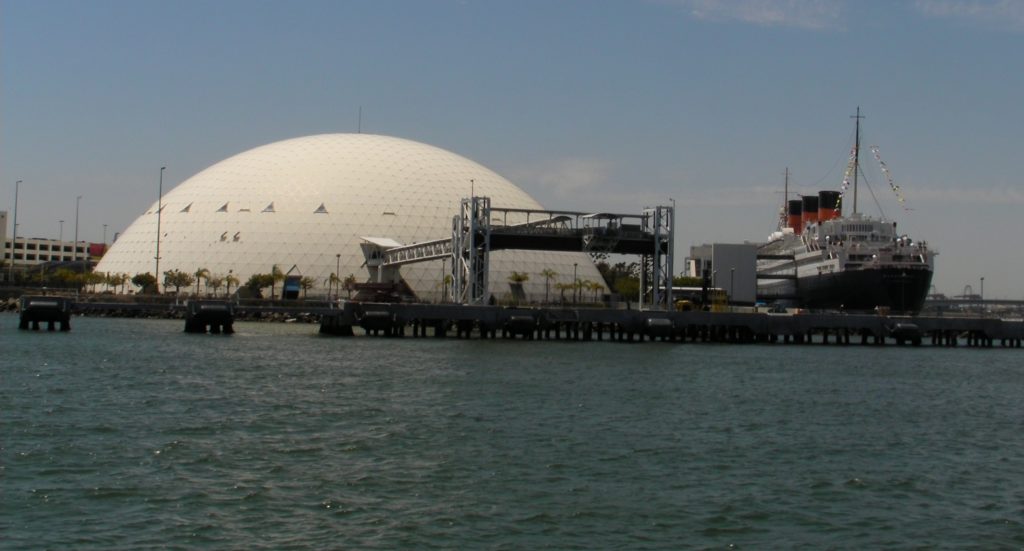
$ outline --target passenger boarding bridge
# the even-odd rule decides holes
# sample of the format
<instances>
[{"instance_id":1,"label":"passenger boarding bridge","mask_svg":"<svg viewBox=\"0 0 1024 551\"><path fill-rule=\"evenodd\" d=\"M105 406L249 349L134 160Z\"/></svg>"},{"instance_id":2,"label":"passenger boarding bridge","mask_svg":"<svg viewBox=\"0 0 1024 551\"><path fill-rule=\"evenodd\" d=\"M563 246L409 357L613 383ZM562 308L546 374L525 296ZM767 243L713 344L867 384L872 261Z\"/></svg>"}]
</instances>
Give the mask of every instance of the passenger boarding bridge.
<instances>
[{"instance_id":1,"label":"passenger boarding bridge","mask_svg":"<svg viewBox=\"0 0 1024 551\"><path fill-rule=\"evenodd\" d=\"M650 270L641 270L640 307L644 308L645 298L650 297L650 306L667 308L672 302L671 294L673 268L674 208L667 206L648 208L638 215L491 207L490 197L473 197L461 199L460 214L453 218L452 237L405 246L387 238L364 237L363 251L367 259L367 266L377 282L399 281L398 269L405 264L450 258L452 283L451 300L464 304L483 304L488 294L488 259L490 251L511 249L640 255L643 259L642 266L650 265Z\"/></svg>"}]
</instances>

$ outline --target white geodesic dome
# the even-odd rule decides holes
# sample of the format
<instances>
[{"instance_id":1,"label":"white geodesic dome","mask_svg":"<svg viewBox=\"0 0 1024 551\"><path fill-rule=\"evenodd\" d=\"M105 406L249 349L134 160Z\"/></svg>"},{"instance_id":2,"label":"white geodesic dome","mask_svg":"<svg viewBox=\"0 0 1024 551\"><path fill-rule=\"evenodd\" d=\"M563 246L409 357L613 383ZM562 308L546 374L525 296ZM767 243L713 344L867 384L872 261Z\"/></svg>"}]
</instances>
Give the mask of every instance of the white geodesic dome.
<instances>
[{"instance_id":1,"label":"white geodesic dome","mask_svg":"<svg viewBox=\"0 0 1024 551\"><path fill-rule=\"evenodd\" d=\"M400 138L366 134L327 134L292 139L261 146L226 159L193 176L165 194L160 224L160 272L177 269L191 274L204 267L213 275L233 275L244 283L253 273L269 273L274 265L295 275L309 276L318 283L309 295L327 294L329 276L340 266L340 278L353 273L360 282L368 279L360 244L363 237L390 238L406 245L451 236L452 218L459 213L459 201L470 194L471 185L476 195L490 197L494 207L537 209L544 208L511 182L473 161L439 148ZM509 292L508 279L512 271L529 274L524 289L529 300L545 299L545 268L559 274L550 283L551 300L558 296L556 282L572 283L575 263L578 279L604 282L590 258L584 253L521 251L497 251L490 256L490 291L499 299ZM95 269L100 272L136 274L154 273L158 207L156 202L122 233ZM441 260L401 267L402 276L422 300L439 299L443 280Z\"/></svg>"}]
</instances>

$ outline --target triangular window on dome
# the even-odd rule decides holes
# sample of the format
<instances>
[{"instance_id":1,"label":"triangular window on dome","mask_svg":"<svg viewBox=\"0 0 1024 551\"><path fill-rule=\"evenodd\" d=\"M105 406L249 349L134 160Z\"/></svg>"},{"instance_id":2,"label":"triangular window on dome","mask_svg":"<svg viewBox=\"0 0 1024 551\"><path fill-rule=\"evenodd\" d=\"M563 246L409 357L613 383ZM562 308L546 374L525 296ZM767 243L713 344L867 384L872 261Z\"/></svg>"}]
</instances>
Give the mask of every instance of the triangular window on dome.
<instances>
[{"instance_id":1,"label":"triangular window on dome","mask_svg":"<svg viewBox=\"0 0 1024 551\"><path fill-rule=\"evenodd\" d=\"M180 212L185 213L191 212L190 211L190 209L193 203L190 203L182 209L181 210Z\"/></svg>"},{"instance_id":2,"label":"triangular window on dome","mask_svg":"<svg viewBox=\"0 0 1024 551\"><path fill-rule=\"evenodd\" d=\"M275 211L273 202L272 202L266 206L261 212L266 213L274 213Z\"/></svg>"},{"instance_id":3,"label":"triangular window on dome","mask_svg":"<svg viewBox=\"0 0 1024 551\"><path fill-rule=\"evenodd\" d=\"M227 212L228 210L228 203L225 203L222 207L217 210L216 212Z\"/></svg>"},{"instance_id":4,"label":"triangular window on dome","mask_svg":"<svg viewBox=\"0 0 1024 551\"><path fill-rule=\"evenodd\" d=\"M322 202L318 209L316 209L315 213L320 214L325 214L329 212L327 210L324 204Z\"/></svg>"}]
</instances>

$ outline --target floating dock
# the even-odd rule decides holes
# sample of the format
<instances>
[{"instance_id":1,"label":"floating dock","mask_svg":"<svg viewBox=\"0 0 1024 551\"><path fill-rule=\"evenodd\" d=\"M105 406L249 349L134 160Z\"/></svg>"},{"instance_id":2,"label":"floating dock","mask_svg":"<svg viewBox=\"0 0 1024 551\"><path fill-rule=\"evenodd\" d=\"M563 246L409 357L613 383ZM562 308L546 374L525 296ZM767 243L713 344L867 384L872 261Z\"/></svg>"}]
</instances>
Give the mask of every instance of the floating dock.
<instances>
[{"instance_id":1,"label":"floating dock","mask_svg":"<svg viewBox=\"0 0 1024 551\"><path fill-rule=\"evenodd\" d=\"M357 329L370 336L393 337L452 337L459 338L639 342L668 342L820 344L909 345L992 347L1020 348L1024 335L1024 321L965 317L914 317L834 313L810 313L788 314L696 311L678 312L575 308L525 308L492 306L346 302L337 309L322 313L320 332L329 335L353 336Z\"/></svg>"}]
</instances>

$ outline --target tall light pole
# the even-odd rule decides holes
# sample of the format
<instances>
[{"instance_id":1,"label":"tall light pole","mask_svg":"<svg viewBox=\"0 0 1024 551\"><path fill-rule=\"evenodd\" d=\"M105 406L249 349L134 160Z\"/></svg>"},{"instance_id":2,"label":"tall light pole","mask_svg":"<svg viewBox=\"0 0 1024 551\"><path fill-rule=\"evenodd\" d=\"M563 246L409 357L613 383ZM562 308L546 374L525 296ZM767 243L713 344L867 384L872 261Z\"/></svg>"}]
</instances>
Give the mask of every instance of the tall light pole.
<instances>
[{"instance_id":1,"label":"tall light pole","mask_svg":"<svg viewBox=\"0 0 1024 551\"><path fill-rule=\"evenodd\" d=\"M447 283L446 279L447 275L446 269L447 257L442 257L442 269L441 273L442 291L440 303L446 302L447 294Z\"/></svg>"},{"instance_id":2,"label":"tall light pole","mask_svg":"<svg viewBox=\"0 0 1024 551\"><path fill-rule=\"evenodd\" d=\"M981 276L983 277L980 277L980 300L984 301L984 283L985 277Z\"/></svg>"},{"instance_id":3,"label":"tall light pole","mask_svg":"<svg viewBox=\"0 0 1024 551\"><path fill-rule=\"evenodd\" d=\"M160 290L159 283L159 271L160 251L161 229L162 203L162 177L166 167L161 167L159 173L158 196L157 227L155 263L155 272L154 277L156 280L156 289L158 295Z\"/></svg>"},{"instance_id":4,"label":"tall light pole","mask_svg":"<svg viewBox=\"0 0 1024 551\"><path fill-rule=\"evenodd\" d=\"M669 198L672 206L669 223L668 264L674 268L675 249L674 236L675 217L676 203L675 198ZM666 291L666 311L672 311L673 310L675 275L670 273L668 278L669 287ZM682 275L684 271L679 274Z\"/></svg>"},{"instance_id":5,"label":"tall light pole","mask_svg":"<svg viewBox=\"0 0 1024 551\"><path fill-rule=\"evenodd\" d=\"M103 241L104 249L106 246L107 230L108 224L103 224Z\"/></svg>"},{"instance_id":6,"label":"tall light pole","mask_svg":"<svg viewBox=\"0 0 1024 551\"><path fill-rule=\"evenodd\" d=\"M13 231L11 246L11 250L9 270L8 281L13 283L13 269L15 257L15 247L17 235L17 220L18 196L20 184L23 180L16 180L16 188L14 208Z\"/></svg>"},{"instance_id":7,"label":"tall light pole","mask_svg":"<svg viewBox=\"0 0 1024 551\"><path fill-rule=\"evenodd\" d=\"M77 261L78 238L79 220L79 212L80 200L83 198L80 194L76 199L75 226L75 235L73 249L73 261Z\"/></svg>"},{"instance_id":8,"label":"tall light pole","mask_svg":"<svg viewBox=\"0 0 1024 551\"><path fill-rule=\"evenodd\" d=\"M717 284L717 274L718 270L712 270L711 279L713 291L712 293L713 295L711 299L712 304L715 304L719 296L720 296L718 292L719 288Z\"/></svg>"},{"instance_id":9,"label":"tall light pole","mask_svg":"<svg viewBox=\"0 0 1024 551\"><path fill-rule=\"evenodd\" d=\"M577 274L577 263L574 263L574 273L573 282L574 286L573 297L573 303L576 304L577 300L578 281Z\"/></svg>"},{"instance_id":10,"label":"tall light pole","mask_svg":"<svg viewBox=\"0 0 1024 551\"><path fill-rule=\"evenodd\" d=\"M59 246L58 252L59 250L58 260L62 261L64 260L63 251L63 230L64 220L59 220L59 243L58 248Z\"/></svg>"},{"instance_id":11,"label":"tall light pole","mask_svg":"<svg viewBox=\"0 0 1024 551\"><path fill-rule=\"evenodd\" d=\"M735 268L731 266L730 271L730 278L729 301L730 305L734 300L734 278Z\"/></svg>"},{"instance_id":12,"label":"tall light pole","mask_svg":"<svg viewBox=\"0 0 1024 551\"><path fill-rule=\"evenodd\" d=\"M340 285L341 281L340 274L340 253L336 253L335 291L335 300L338 300L340 297Z\"/></svg>"}]
</instances>

